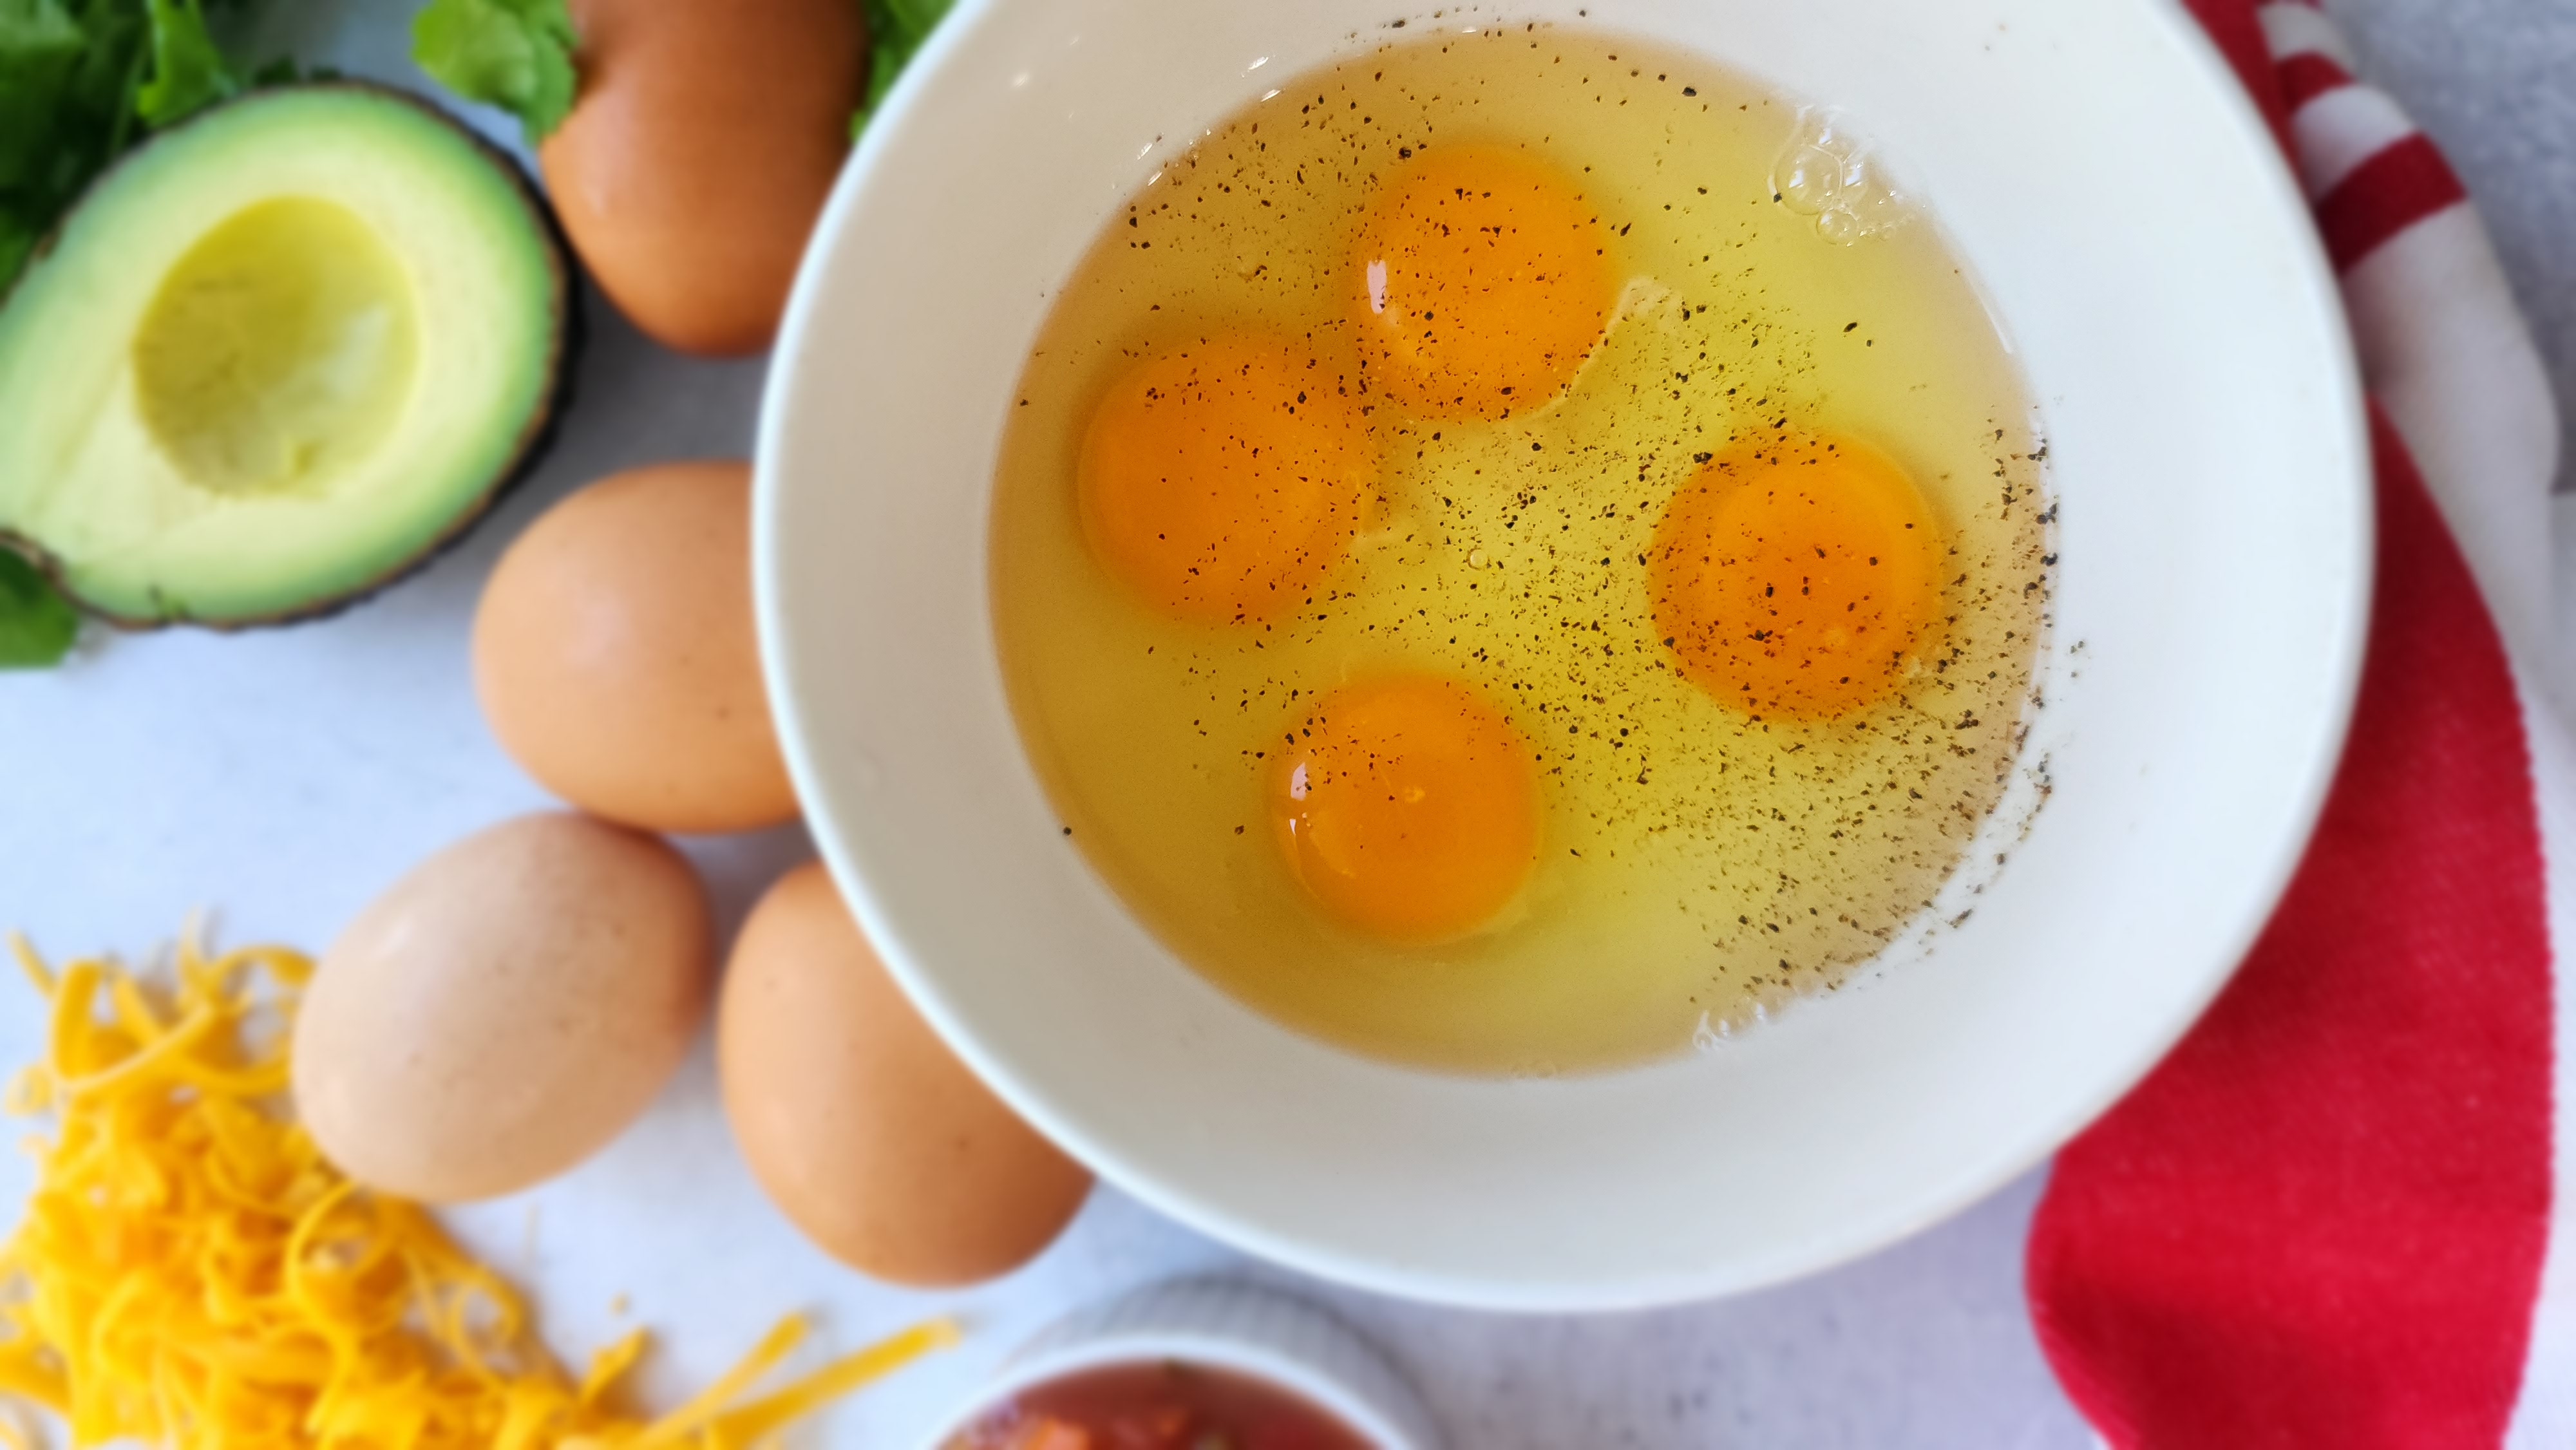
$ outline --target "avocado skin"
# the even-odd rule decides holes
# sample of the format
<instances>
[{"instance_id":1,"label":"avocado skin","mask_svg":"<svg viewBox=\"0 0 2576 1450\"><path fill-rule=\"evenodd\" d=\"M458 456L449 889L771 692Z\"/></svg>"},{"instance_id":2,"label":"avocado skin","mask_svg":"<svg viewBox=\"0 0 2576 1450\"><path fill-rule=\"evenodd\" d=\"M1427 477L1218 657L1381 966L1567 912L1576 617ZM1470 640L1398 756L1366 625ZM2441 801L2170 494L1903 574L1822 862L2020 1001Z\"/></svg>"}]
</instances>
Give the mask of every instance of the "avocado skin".
<instances>
[{"instance_id":1,"label":"avocado skin","mask_svg":"<svg viewBox=\"0 0 2576 1450\"><path fill-rule=\"evenodd\" d=\"M555 324L545 368L550 378L545 401L522 430L509 462L477 498L460 509L447 528L402 563L356 587L291 608L262 615L208 620L182 615L151 617L120 614L89 602L75 590L40 543L12 530L0 527L0 545L28 560L81 613L121 631L139 633L183 625L225 633L319 621L335 617L423 571L457 546L540 466L558 438L563 417L573 403L578 366L589 336L570 242L549 199L517 158L480 135L435 101L409 89L367 80L339 78L261 89L196 113L127 152L98 177L27 255L17 275L0 294L0 309L5 309L18 288L52 250L88 198L151 149L237 104L282 90L361 94L402 104L456 133L508 178L545 238Z\"/></svg>"}]
</instances>

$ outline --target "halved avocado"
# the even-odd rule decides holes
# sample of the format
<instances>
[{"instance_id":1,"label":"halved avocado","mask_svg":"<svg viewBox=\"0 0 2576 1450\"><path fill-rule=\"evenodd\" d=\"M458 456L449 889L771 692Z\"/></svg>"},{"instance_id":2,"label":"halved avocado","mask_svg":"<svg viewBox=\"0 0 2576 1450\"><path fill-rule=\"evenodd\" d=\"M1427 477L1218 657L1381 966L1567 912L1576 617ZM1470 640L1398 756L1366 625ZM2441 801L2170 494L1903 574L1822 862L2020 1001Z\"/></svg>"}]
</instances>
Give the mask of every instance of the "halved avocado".
<instances>
[{"instance_id":1,"label":"halved avocado","mask_svg":"<svg viewBox=\"0 0 2576 1450\"><path fill-rule=\"evenodd\" d=\"M378 86L332 82L255 92L172 129L129 155L82 199L0 305L0 533L33 556L76 602L121 624L253 625L307 617L352 602L422 563L482 514L548 441L579 333L565 252L551 216L515 164L428 104Z\"/></svg>"}]
</instances>

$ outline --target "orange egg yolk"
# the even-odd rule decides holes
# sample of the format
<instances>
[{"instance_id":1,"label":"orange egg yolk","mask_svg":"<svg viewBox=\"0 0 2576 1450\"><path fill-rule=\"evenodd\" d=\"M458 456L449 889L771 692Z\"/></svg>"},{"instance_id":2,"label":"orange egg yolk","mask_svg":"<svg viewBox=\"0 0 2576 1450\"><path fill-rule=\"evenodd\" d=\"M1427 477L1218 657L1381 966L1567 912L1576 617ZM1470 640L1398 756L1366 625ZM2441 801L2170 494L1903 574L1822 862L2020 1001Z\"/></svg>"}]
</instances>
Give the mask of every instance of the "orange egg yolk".
<instances>
[{"instance_id":1,"label":"orange egg yolk","mask_svg":"<svg viewBox=\"0 0 2576 1450\"><path fill-rule=\"evenodd\" d=\"M1351 926L1392 941L1433 942L1467 934L1489 920L1515 897L1533 867L1538 852L1539 804L1532 750L1515 729L1473 689L1444 677L1407 675L1353 684L1324 697L1289 733L1287 750L1274 756L1268 792L1275 837L1293 874L1326 910Z\"/></svg>"},{"instance_id":2,"label":"orange egg yolk","mask_svg":"<svg viewBox=\"0 0 2576 1450\"><path fill-rule=\"evenodd\" d=\"M1418 412L1433 416L1498 417L1540 406L1561 391L1605 329L1616 291L1606 232L1569 177L1518 152L1486 147L1430 149L1384 189L1362 230L1352 270L1364 352L1372 381Z\"/></svg>"},{"instance_id":3,"label":"orange egg yolk","mask_svg":"<svg viewBox=\"0 0 2576 1450\"><path fill-rule=\"evenodd\" d=\"M1344 554L1373 494L1377 456L1359 405L1346 389L1345 375L1305 341L1285 334L1245 331L1161 349L1133 364L1108 387L1085 434L1078 467L1079 506L1088 542L1106 567L1147 603L1178 618L1220 623L1256 621L1295 608L1315 581Z\"/></svg>"},{"instance_id":4,"label":"orange egg yolk","mask_svg":"<svg viewBox=\"0 0 2576 1450\"><path fill-rule=\"evenodd\" d=\"M1905 677L1907 661L1939 612L1942 541L1926 501L1902 467L1875 449L1848 438L1790 438L1719 456L1673 498L1656 531L1650 573L1655 623L1686 675L1721 700L1757 714L1832 718L1892 694Z\"/></svg>"}]
</instances>

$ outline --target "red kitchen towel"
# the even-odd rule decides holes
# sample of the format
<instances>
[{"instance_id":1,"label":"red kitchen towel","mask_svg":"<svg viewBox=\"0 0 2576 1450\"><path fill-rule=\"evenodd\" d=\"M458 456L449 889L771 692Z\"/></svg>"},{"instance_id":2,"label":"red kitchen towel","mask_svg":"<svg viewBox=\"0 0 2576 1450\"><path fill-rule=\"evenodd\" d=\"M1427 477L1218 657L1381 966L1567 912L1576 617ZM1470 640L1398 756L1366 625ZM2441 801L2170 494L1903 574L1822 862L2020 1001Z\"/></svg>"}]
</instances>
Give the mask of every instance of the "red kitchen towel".
<instances>
[{"instance_id":1,"label":"red kitchen towel","mask_svg":"<svg viewBox=\"0 0 2576 1450\"><path fill-rule=\"evenodd\" d=\"M2384 94L2354 82L2352 58L2326 15L2306 5L2189 0L2291 150L2341 280L2375 413L2379 569L2375 613L2351 742L2303 868L2239 975L2185 1042L2132 1095L2059 1156L2028 1243L2027 1290L2042 1346L2077 1405L2112 1446L2180 1450L2307 1446L2354 1450L2576 1445L2576 1229L2564 1176L2576 1172L2576 1114L2557 1111L2576 1058L2576 1009L2556 982L2554 942L2575 940L2576 758L2560 715L2523 662L2542 660L2551 618L2549 507L2559 433L2545 378L2481 226L2447 163Z\"/></svg>"}]
</instances>

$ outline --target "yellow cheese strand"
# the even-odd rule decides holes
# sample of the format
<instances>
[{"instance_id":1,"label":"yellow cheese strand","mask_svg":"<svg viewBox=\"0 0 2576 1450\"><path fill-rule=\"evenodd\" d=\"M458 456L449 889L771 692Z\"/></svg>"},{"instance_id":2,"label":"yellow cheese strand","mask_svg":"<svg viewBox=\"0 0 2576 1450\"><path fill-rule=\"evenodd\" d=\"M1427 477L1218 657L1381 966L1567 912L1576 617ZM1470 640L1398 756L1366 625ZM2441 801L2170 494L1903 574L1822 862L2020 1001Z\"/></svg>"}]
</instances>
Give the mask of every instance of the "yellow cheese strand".
<instances>
[{"instance_id":1,"label":"yellow cheese strand","mask_svg":"<svg viewBox=\"0 0 2576 1450\"><path fill-rule=\"evenodd\" d=\"M639 1332L600 1352L577 1384L546 1353L515 1290L459 1249L420 1207L367 1192L337 1173L279 1103L288 1081L286 1014L312 963L285 948L251 948L208 959L183 937L171 986L161 990L108 961L76 960L56 972L13 936L20 968L50 1003L47 1060L14 1078L0 1107L54 1117L55 1138L35 1143L40 1182L22 1224L0 1251L0 1448L34 1450L6 1400L50 1410L78 1447L130 1440L174 1450L750 1450L773 1443L781 1428L958 1337L950 1322L923 1325L839 1360L762 1399L744 1398L798 1346L808 1326L792 1316L706 1392L657 1422L619 1414L606 1403L647 1345Z\"/></svg>"}]
</instances>

